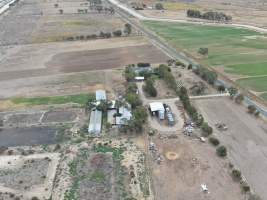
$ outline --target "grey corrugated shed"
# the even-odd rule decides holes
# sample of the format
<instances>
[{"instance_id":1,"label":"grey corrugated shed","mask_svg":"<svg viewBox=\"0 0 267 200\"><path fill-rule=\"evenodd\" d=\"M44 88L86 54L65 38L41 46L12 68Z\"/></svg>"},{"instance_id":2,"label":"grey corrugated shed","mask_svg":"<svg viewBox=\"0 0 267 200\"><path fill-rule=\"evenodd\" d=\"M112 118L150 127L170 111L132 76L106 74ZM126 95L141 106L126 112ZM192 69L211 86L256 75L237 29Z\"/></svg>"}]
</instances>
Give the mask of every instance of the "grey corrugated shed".
<instances>
[{"instance_id":1,"label":"grey corrugated shed","mask_svg":"<svg viewBox=\"0 0 267 200\"><path fill-rule=\"evenodd\" d=\"M92 110L90 115L90 119L88 129L88 133L98 135L101 133L102 117L102 111L94 110Z\"/></svg>"},{"instance_id":2,"label":"grey corrugated shed","mask_svg":"<svg viewBox=\"0 0 267 200\"><path fill-rule=\"evenodd\" d=\"M96 101L106 100L106 94L105 90L97 90L96 93Z\"/></svg>"}]
</instances>

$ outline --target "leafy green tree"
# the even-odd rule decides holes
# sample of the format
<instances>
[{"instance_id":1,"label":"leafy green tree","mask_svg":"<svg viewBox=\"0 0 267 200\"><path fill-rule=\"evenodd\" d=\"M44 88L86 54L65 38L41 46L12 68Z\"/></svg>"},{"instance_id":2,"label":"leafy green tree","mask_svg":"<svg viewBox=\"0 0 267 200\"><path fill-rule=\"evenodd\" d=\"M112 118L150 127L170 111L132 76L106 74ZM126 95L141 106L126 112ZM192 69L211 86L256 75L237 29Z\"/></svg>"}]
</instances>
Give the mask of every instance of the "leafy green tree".
<instances>
[{"instance_id":1,"label":"leafy green tree","mask_svg":"<svg viewBox=\"0 0 267 200\"><path fill-rule=\"evenodd\" d=\"M221 157L225 157L227 154L227 150L225 146L219 146L216 150L217 155Z\"/></svg>"},{"instance_id":2,"label":"leafy green tree","mask_svg":"<svg viewBox=\"0 0 267 200\"><path fill-rule=\"evenodd\" d=\"M130 35L132 31L132 27L131 24L127 23L124 25L124 34L126 35Z\"/></svg>"},{"instance_id":3,"label":"leafy green tree","mask_svg":"<svg viewBox=\"0 0 267 200\"><path fill-rule=\"evenodd\" d=\"M163 4L161 3L156 3L155 6L156 10L164 10Z\"/></svg>"},{"instance_id":4,"label":"leafy green tree","mask_svg":"<svg viewBox=\"0 0 267 200\"><path fill-rule=\"evenodd\" d=\"M240 94L237 95L235 99L235 102L239 104L241 104L244 99L244 95L240 93Z\"/></svg>"},{"instance_id":5,"label":"leafy green tree","mask_svg":"<svg viewBox=\"0 0 267 200\"><path fill-rule=\"evenodd\" d=\"M138 95L134 93L127 93L126 96L126 101L131 104L132 108L136 108L138 106L142 104L141 100L140 100Z\"/></svg>"},{"instance_id":6,"label":"leafy green tree","mask_svg":"<svg viewBox=\"0 0 267 200\"><path fill-rule=\"evenodd\" d=\"M255 105L249 105L248 108L248 112L251 114L255 113L256 109Z\"/></svg>"},{"instance_id":7,"label":"leafy green tree","mask_svg":"<svg viewBox=\"0 0 267 200\"><path fill-rule=\"evenodd\" d=\"M101 100L99 104L97 105L97 109L103 111L105 113L106 113L108 109L112 104L110 101L105 100Z\"/></svg>"},{"instance_id":8,"label":"leafy green tree","mask_svg":"<svg viewBox=\"0 0 267 200\"><path fill-rule=\"evenodd\" d=\"M214 137L210 137L209 140L209 142L215 146L217 146L221 143L220 142L217 138Z\"/></svg>"},{"instance_id":9,"label":"leafy green tree","mask_svg":"<svg viewBox=\"0 0 267 200\"><path fill-rule=\"evenodd\" d=\"M206 136L207 136L211 135L213 131L212 127L209 126L207 122L204 122L201 126L201 130L203 131L203 135Z\"/></svg>"},{"instance_id":10,"label":"leafy green tree","mask_svg":"<svg viewBox=\"0 0 267 200\"><path fill-rule=\"evenodd\" d=\"M135 110L134 108L133 115L133 119L129 121L130 130L138 131L142 131L143 127L143 124L145 124L147 120L148 115L145 108L142 106L138 106Z\"/></svg>"},{"instance_id":11,"label":"leafy green tree","mask_svg":"<svg viewBox=\"0 0 267 200\"><path fill-rule=\"evenodd\" d=\"M238 93L238 89L234 87L230 87L228 90L229 93L231 97L233 97Z\"/></svg>"},{"instance_id":12,"label":"leafy green tree","mask_svg":"<svg viewBox=\"0 0 267 200\"><path fill-rule=\"evenodd\" d=\"M198 51L199 54L204 55L208 55L209 50L207 49L209 48L205 48L201 47Z\"/></svg>"},{"instance_id":13,"label":"leafy green tree","mask_svg":"<svg viewBox=\"0 0 267 200\"><path fill-rule=\"evenodd\" d=\"M157 95L157 91L155 87L154 88L154 83L152 79L147 79L145 82L145 84L143 88L146 93L153 97L156 97Z\"/></svg>"},{"instance_id":14,"label":"leafy green tree","mask_svg":"<svg viewBox=\"0 0 267 200\"><path fill-rule=\"evenodd\" d=\"M121 30L117 30L113 32L113 35L116 37L121 37L122 33L122 31Z\"/></svg>"}]
</instances>

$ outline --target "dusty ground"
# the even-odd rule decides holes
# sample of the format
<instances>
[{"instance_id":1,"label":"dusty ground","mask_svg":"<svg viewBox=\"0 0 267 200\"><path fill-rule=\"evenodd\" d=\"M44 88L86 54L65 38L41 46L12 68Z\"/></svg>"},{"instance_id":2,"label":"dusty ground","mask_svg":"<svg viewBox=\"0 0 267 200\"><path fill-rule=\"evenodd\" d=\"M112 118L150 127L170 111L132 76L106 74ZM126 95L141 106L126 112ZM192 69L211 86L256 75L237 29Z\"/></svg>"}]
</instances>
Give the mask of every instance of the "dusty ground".
<instances>
[{"instance_id":1,"label":"dusty ground","mask_svg":"<svg viewBox=\"0 0 267 200\"><path fill-rule=\"evenodd\" d=\"M57 41L61 40L65 37L85 36L92 34L99 34L100 31L111 32L123 28L124 23L115 15L105 14L104 12L99 14L95 11L88 9L88 2L84 0L78 1L61 1L53 0L49 1L43 0L23 0L5 14L0 16L0 27L5 27L5 29L1 29L0 34L1 42L0 40L0 45L7 45L35 43ZM77 13L78 9L87 9L89 13L85 14ZM63 14L59 14L60 9L64 10ZM53 4L58 4L57 9ZM107 6L103 2L104 7Z\"/></svg>"},{"instance_id":2,"label":"dusty ground","mask_svg":"<svg viewBox=\"0 0 267 200\"><path fill-rule=\"evenodd\" d=\"M206 82L202 80L199 76L192 72L192 70L187 70L186 68L184 69L180 67L173 67L172 70L175 77L179 85L187 88L190 90L188 90L190 95L195 96L190 88L197 84L198 82L202 82L205 88L202 94L199 95L217 94L218 92L217 90L212 87Z\"/></svg>"},{"instance_id":3,"label":"dusty ground","mask_svg":"<svg viewBox=\"0 0 267 200\"><path fill-rule=\"evenodd\" d=\"M216 156L215 151L209 144L201 143L197 140L186 138L182 135L178 135L178 138L166 139L168 138L159 138L155 135L152 140L155 144L159 154L163 158L161 164L157 164L155 160L157 157L150 152L149 161L151 165L153 187L155 194L155 200L167 199L170 200L183 200L187 199L194 200L207 200L205 199L214 200L240 200L244 198L239 187L239 184L233 181L228 171L228 165L226 161L222 160ZM209 193L203 193L201 190L201 184L206 184L209 190Z\"/></svg>"},{"instance_id":4,"label":"dusty ground","mask_svg":"<svg viewBox=\"0 0 267 200\"><path fill-rule=\"evenodd\" d=\"M37 154L26 156L20 156L16 155L8 156L1 156L0 159L1 160L0 169L1 176L0 180L1 184L0 191L0 198L4 198L6 200L14 199L16 197L20 197L20 199L29 200L33 197L37 197L40 199L47 199L51 194L53 185L53 181L55 176L58 163L59 159L59 154L55 153L46 153L42 154Z\"/></svg>"},{"instance_id":5,"label":"dusty ground","mask_svg":"<svg viewBox=\"0 0 267 200\"><path fill-rule=\"evenodd\" d=\"M1 84L0 89L2 98L18 95L52 95L77 93L77 90L84 91L93 91L100 88L118 88L120 83L123 79L120 71L115 70L111 71L112 68L119 68L127 64L139 62L147 62L158 63L166 61L167 57L154 47L150 45L142 38L116 38L118 39L101 40L82 42L73 42L24 45L22 46L14 46L5 50L5 54L0 61L0 78ZM102 70L99 72L94 70Z\"/></svg>"},{"instance_id":6,"label":"dusty ground","mask_svg":"<svg viewBox=\"0 0 267 200\"><path fill-rule=\"evenodd\" d=\"M63 108L57 108L46 110L44 109L30 108L18 111L14 111L0 112L0 117L3 121L3 125L0 132L0 146L4 146L8 147L12 146L22 146L43 145L54 144L62 141L66 136L62 135L67 127L80 126L84 125L84 122L87 118L82 108L71 108L65 107Z\"/></svg>"},{"instance_id":7,"label":"dusty ground","mask_svg":"<svg viewBox=\"0 0 267 200\"><path fill-rule=\"evenodd\" d=\"M222 143L226 145L229 151L229 156L233 164L237 166L242 172L248 182L258 195L265 199L267 198L266 188L267 180L265 170L267 166L266 156L267 130L267 125L262 121L248 114L245 107L238 105L226 98L227 99L217 99L195 100L194 102L206 120L213 126L217 123L224 123L230 128L225 132L218 132L215 128L215 135L220 139Z\"/></svg>"}]
</instances>

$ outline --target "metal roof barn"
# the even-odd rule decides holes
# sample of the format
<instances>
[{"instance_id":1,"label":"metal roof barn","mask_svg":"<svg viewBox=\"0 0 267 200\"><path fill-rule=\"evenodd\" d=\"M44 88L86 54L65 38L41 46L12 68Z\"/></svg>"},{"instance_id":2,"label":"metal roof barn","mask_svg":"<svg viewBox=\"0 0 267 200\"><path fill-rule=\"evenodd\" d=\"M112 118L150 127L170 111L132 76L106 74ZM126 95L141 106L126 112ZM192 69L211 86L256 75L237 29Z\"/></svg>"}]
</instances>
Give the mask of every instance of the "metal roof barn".
<instances>
[{"instance_id":1,"label":"metal roof barn","mask_svg":"<svg viewBox=\"0 0 267 200\"><path fill-rule=\"evenodd\" d=\"M88 129L88 133L97 135L98 137L101 132L102 120L102 111L99 111L95 109L96 110L92 110L90 115L90 119Z\"/></svg>"},{"instance_id":2,"label":"metal roof barn","mask_svg":"<svg viewBox=\"0 0 267 200\"><path fill-rule=\"evenodd\" d=\"M95 94L96 96L96 101L106 100L106 94L105 90L97 90Z\"/></svg>"},{"instance_id":3,"label":"metal roof barn","mask_svg":"<svg viewBox=\"0 0 267 200\"><path fill-rule=\"evenodd\" d=\"M151 113L152 112L161 111L165 111L165 109L163 103L159 102L153 102L149 104L150 106Z\"/></svg>"}]
</instances>

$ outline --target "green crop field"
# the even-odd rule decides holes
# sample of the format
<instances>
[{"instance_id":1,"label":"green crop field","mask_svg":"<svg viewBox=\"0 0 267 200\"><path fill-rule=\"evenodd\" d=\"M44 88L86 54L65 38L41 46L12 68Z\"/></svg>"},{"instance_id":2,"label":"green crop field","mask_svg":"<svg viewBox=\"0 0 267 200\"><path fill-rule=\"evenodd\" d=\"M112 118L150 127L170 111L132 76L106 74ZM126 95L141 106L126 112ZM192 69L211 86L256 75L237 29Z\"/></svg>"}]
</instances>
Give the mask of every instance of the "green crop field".
<instances>
[{"instance_id":1,"label":"green crop field","mask_svg":"<svg viewBox=\"0 0 267 200\"><path fill-rule=\"evenodd\" d=\"M225 27L220 27L201 25L159 22L145 21L144 25L148 28L153 31L164 39L170 44L179 50L181 50L197 58L200 63L213 67L224 67L225 72L240 75L240 77L249 76L262 76L267 75L267 34L263 34L253 31L239 28ZM267 91L267 86L262 85L267 83L267 77L260 78L253 77L253 79L240 80L239 83L256 91ZM209 49L208 56L199 56L198 51L200 47L205 47Z\"/></svg>"},{"instance_id":2,"label":"green crop field","mask_svg":"<svg viewBox=\"0 0 267 200\"><path fill-rule=\"evenodd\" d=\"M16 104L35 105L44 105L57 104L76 103L81 105L85 105L88 101L92 101L96 99L95 98L94 94L78 94L76 95L57 96L39 97L28 97L30 98L22 97L16 97L11 99L12 102Z\"/></svg>"}]
</instances>

